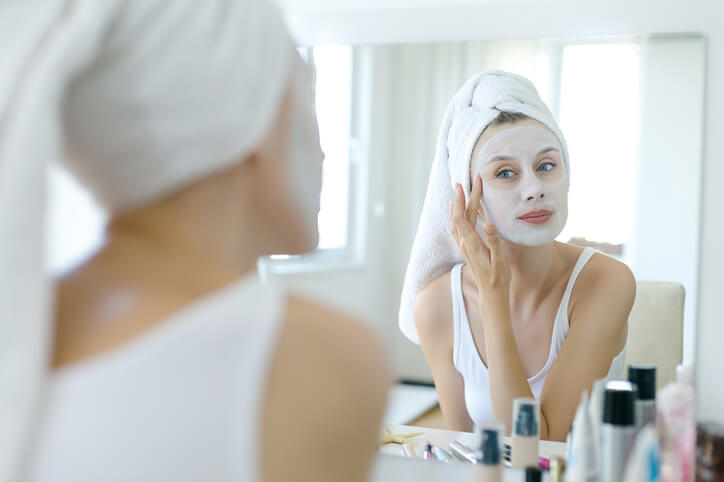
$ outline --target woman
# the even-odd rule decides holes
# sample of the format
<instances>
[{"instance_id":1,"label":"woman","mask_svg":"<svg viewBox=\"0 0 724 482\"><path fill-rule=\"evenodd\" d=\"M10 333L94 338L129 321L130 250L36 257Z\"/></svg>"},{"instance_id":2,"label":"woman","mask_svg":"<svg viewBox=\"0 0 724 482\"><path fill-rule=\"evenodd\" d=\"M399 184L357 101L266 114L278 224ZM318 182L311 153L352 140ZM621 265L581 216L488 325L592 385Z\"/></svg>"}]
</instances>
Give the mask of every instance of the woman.
<instances>
[{"instance_id":1,"label":"woman","mask_svg":"<svg viewBox=\"0 0 724 482\"><path fill-rule=\"evenodd\" d=\"M310 95L310 76L290 41L281 16L264 0L163 1L159 0L23 2L1 11L0 33L14 41L0 42L5 66L0 117L0 178L2 182L0 266L13 282L2 284L0 299L0 427L0 480L115 480L316 481L365 480L375 449L390 376L381 341L364 323L268 285L262 285L255 273L257 258L274 253L305 253L316 247L322 155ZM56 281L54 306L42 263L43 185L46 159L61 159L109 212L105 246L79 267Z\"/></svg>"},{"instance_id":2,"label":"woman","mask_svg":"<svg viewBox=\"0 0 724 482\"><path fill-rule=\"evenodd\" d=\"M594 251L555 241L566 221L569 180L568 156L563 135L529 80L503 72L485 72L472 78L452 100L443 124L441 140L407 276L400 321L403 331L414 340L417 334L438 390L442 413L450 429L471 431L474 424L496 421L511 425L513 398L534 397L541 400L541 439L564 440L583 390L589 390L596 378L622 376L628 317L635 295L635 280L626 265ZM414 316L409 317L405 301L414 296ZM449 217L440 216L440 203L449 209Z\"/></svg>"}]
</instances>

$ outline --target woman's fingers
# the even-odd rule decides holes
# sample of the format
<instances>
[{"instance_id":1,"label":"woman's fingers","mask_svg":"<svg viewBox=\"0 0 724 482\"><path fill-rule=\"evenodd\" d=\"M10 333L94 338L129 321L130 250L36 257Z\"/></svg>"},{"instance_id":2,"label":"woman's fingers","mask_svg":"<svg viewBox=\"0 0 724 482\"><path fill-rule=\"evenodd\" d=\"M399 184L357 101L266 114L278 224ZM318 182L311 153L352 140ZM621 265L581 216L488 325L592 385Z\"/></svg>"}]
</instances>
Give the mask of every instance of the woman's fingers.
<instances>
[{"instance_id":1,"label":"woman's fingers","mask_svg":"<svg viewBox=\"0 0 724 482\"><path fill-rule=\"evenodd\" d=\"M483 223L488 223L489 219L487 215L484 203L482 202L483 194L483 189L482 180L478 174L477 177L480 183L480 198L478 204L477 203L478 209L478 215Z\"/></svg>"},{"instance_id":2,"label":"woman's fingers","mask_svg":"<svg viewBox=\"0 0 724 482\"><path fill-rule=\"evenodd\" d=\"M462 188L459 184L456 187L456 194L454 204L452 211L451 228L457 244L466 258L476 250L480 250L487 254L487 249L482 241L481 237L475 229L474 224L470 224L465 207L465 201Z\"/></svg>"},{"instance_id":3,"label":"woman's fingers","mask_svg":"<svg viewBox=\"0 0 724 482\"><path fill-rule=\"evenodd\" d=\"M500 243L500 235L498 231L492 223L486 223L483 228L483 231L486 243L490 253L490 258L491 264L495 267L499 267L503 261Z\"/></svg>"},{"instance_id":4,"label":"woman's fingers","mask_svg":"<svg viewBox=\"0 0 724 482\"><path fill-rule=\"evenodd\" d=\"M468 221L472 226L476 225L478 213L478 207L480 206L480 202L482 194L482 182L480 176L476 175L473 183L473 187L471 192L469 201L466 210L466 217Z\"/></svg>"},{"instance_id":5,"label":"woman's fingers","mask_svg":"<svg viewBox=\"0 0 724 482\"><path fill-rule=\"evenodd\" d=\"M450 206L450 220L451 232L457 244L460 245L459 221L463 215L465 207L465 200L461 185L457 183L456 188L455 197Z\"/></svg>"},{"instance_id":6,"label":"woman's fingers","mask_svg":"<svg viewBox=\"0 0 724 482\"><path fill-rule=\"evenodd\" d=\"M454 200L453 205L453 219L457 219L463 217L465 212L465 198L462 186L458 183L456 186L456 191Z\"/></svg>"}]
</instances>

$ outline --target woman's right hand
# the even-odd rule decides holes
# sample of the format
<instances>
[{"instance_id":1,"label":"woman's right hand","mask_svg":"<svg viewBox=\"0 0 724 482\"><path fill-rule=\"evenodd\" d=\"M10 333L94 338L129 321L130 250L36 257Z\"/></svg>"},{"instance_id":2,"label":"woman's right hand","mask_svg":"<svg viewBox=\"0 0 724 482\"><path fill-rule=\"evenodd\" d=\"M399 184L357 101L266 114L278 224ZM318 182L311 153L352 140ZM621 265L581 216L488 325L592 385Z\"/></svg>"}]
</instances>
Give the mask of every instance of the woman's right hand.
<instances>
[{"instance_id":1,"label":"woman's right hand","mask_svg":"<svg viewBox=\"0 0 724 482\"><path fill-rule=\"evenodd\" d=\"M510 279L511 279L510 268L501 245L499 233L493 224L488 222L481 202L482 196L482 180L478 174L475 180L467 207L462 185L457 184L455 199L450 208L451 226L451 232L467 264L471 268L477 283L481 304L486 306L497 305L507 308L508 304ZM483 223L484 241L475 228L479 215Z\"/></svg>"}]
</instances>

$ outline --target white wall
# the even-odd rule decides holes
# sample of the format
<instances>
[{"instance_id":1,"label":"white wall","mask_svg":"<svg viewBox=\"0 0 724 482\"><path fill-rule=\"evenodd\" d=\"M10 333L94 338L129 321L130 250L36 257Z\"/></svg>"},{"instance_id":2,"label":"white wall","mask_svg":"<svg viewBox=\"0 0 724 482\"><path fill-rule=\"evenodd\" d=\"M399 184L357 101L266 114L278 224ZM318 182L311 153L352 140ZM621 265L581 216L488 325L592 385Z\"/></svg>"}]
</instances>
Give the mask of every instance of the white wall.
<instances>
[{"instance_id":1,"label":"white wall","mask_svg":"<svg viewBox=\"0 0 724 482\"><path fill-rule=\"evenodd\" d=\"M686 363L694 361L695 347L699 241L703 112L704 64L704 44L698 39L681 39L653 38L644 43L642 52L641 109L641 138L639 176L631 265L638 280L664 280L682 282L686 291L683 356Z\"/></svg>"},{"instance_id":2,"label":"white wall","mask_svg":"<svg viewBox=\"0 0 724 482\"><path fill-rule=\"evenodd\" d=\"M724 277L724 228L720 181L724 176L724 135L720 134L724 121L724 30L724 4L718 1L696 0L641 0L634 2L619 0L598 0L518 2L493 2L476 5L445 7L445 0L438 0L439 7L404 8L373 11L364 10L332 12L292 10L288 18L298 38L305 43L351 43L428 42L477 39L601 35L628 35L670 32L702 32L708 37L707 66L701 204L698 312L696 370L699 418L724 420L724 383L718 369L724 362L724 351L720 346L724 340L724 298L721 294ZM393 0L387 5L396 5Z\"/></svg>"}]
</instances>

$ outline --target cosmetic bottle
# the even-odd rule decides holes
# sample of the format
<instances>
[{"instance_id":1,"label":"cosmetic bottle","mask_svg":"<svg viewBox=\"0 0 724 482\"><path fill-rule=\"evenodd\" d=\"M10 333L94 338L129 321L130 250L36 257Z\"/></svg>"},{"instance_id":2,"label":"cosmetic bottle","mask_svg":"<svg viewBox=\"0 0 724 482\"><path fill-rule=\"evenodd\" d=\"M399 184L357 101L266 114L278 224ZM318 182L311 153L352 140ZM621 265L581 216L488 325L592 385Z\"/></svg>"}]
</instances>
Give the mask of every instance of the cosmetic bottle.
<instances>
[{"instance_id":1,"label":"cosmetic bottle","mask_svg":"<svg viewBox=\"0 0 724 482\"><path fill-rule=\"evenodd\" d=\"M572 442L573 424L571 424L566 440L566 460L570 460L571 456Z\"/></svg>"},{"instance_id":2,"label":"cosmetic bottle","mask_svg":"<svg viewBox=\"0 0 724 482\"><path fill-rule=\"evenodd\" d=\"M566 464L565 459L558 457L554 457L550 459L549 478L549 482L564 482L564 476Z\"/></svg>"},{"instance_id":3,"label":"cosmetic bottle","mask_svg":"<svg viewBox=\"0 0 724 482\"><path fill-rule=\"evenodd\" d=\"M480 427L481 441L479 456L477 463L474 467L475 480L490 482L499 482L502 480L503 436L505 432L505 426L501 424L487 424Z\"/></svg>"},{"instance_id":4,"label":"cosmetic bottle","mask_svg":"<svg viewBox=\"0 0 724 482\"><path fill-rule=\"evenodd\" d=\"M581 393L581 401L577 409L573 425L565 475L565 482L600 482L599 461L599 445L594 439L593 422L587 392Z\"/></svg>"},{"instance_id":5,"label":"cosmetic bottle","mask_svg":"<svg viewBox=\"0 0 724 482\"><path fill-rule=\"evenodd\" d=\"M610 381L605 385L603 415L603 423L601 427L601 482L621 482L629 453L633 445L635 434L635 419L634 412L635 388L629 381Z\"/></svg>"},{"instance_id":6,"label":"cosmetic bottle","mask_svg":"<svg viewBox=\"0 0 724 482\"><path fill-rule=\"evenodd\" d=\"M713 422L703 422L698 424L697 429L696 458L696 481L707 481L718 482L724 480L724 424Z\"/></svg>"},{"instance_id":7,"label":"cosmetic bottle","mask_svg":"<svg viewBox=\"0 0 724 482\"><path fill-rule=\"evenodd\" d=\"M529 467L525 469L525 475L524 482L542 482L542 472L540 468L536 467Z\"/></svg>"},{"instance_id":8,"label":"cosmetic bottle","mask_svg":"<svg viewBox=\"0 0 724 482\"><path fill-rule=\"evenodd\" d=\"M657 429L661 444L661 482L690 482L694 480L695 464L695 451L697 431L695 410L696 404L694 387L690 384L677 381L668 384L661 389L657 395Z\"/></svg>"},{"instance_id":9,"label":"cosmetic bottle","mask_svg":"<svg viewBox=\"0 0 724 482\"><path fill-rule=\"evenodd\" d=\"M449 447L452 454L454 456L459 460L464 462L473 463L477 463L477 453L471 448L463 444L456 440L449 443Z\"/></svg>"},{"instance_id":10,"label":"cosmetic bottle","mask_svg":"<svg viewBox=\"0 0 724 482\"><path fill-rule=\"evenodd\" d=\"M656 414L656 406L655 402L656 388L656 368L652 365L630 365L628 371L628 380L632 383L636 385L637 393L637 398L635 401L635 424L637 433L648 423L655 424Z\"/></svg>"},{"instance_id":11,"label":"cosmetic bottle","mask_svg":"<svg viewBox=\"0 0 724 482\"><path fill-rule=\"evenodd\" d=\"M658 440L658 435L655 426L651 424L647 424L637 433L636 438L627 463L622 482L660 482L660 452Z\"/></svg>"},{"instance_id":12,"label":"cosmetic bottle","mask_svg":"<svg viewBox=\"0 0 724 482\"><path fill-rule=\"evenodd\" d=\"M539 430L540 422L540 405L538 400L529 398L515 398L514 402L512 430L512 441L511 468L524 469L527 467L538 467L538 461Z\"/></svg>"}]
</instances>

